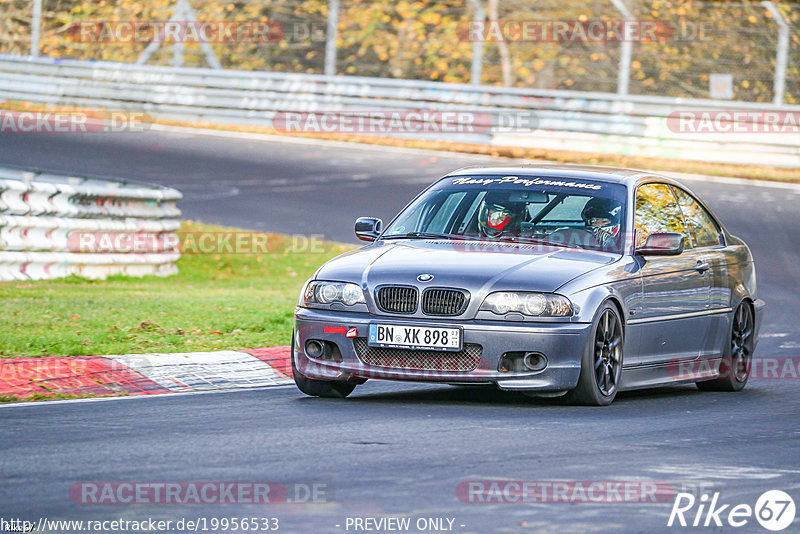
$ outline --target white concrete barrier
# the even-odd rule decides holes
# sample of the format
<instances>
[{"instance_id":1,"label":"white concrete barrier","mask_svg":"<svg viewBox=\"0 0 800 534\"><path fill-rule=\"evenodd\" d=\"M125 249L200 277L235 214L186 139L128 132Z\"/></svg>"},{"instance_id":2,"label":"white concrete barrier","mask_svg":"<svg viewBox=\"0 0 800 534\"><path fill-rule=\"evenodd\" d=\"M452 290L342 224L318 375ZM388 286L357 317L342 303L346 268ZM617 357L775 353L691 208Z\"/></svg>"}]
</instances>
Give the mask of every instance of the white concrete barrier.
<instances>
[{"instance_id":1,"label":"white concrete barrier","mask_svg":"<svg viewBox=\"0 0 800 534\"><path fill-rule=\"evenodd\" d=\"M178 272L174 263L180 258L179 242L175 232L179 227L177 201L183 196L175 189L91 177L71 176L0 166L0 281L49 279L74 275L90 278L104 278L110 275L144 276L149 275L166 276Z\"/></svg>"}]
</instances>

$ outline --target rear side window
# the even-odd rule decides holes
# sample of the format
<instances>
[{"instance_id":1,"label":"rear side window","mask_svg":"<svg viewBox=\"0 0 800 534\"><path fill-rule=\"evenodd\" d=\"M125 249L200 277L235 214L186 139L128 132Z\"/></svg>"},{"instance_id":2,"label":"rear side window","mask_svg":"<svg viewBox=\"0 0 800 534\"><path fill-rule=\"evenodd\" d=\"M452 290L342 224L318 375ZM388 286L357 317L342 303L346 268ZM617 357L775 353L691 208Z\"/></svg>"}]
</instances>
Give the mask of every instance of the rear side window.
<instances>
[{"instance_id":1,"label":"rear side window","mask_svg":"<svg viewBox=\"0 0 800 534\"><path fill-rule=\"evenodd\" d=\"M640 186L637 191L635 205L635 226L637 230L636 247L643 246L648 236L653 233L668 232L680 233L687 236L686 247L692 247L680 208L669 186L665 184L652 183Z\"/></svg>"},{"instance_id":2,"label":"rear side window","mask_svg":"<svg viewBox=\"0 0 800 534\"><path fill-rule=\"evenodd\" d=\"M686 222L688 232L694 247L698 247L715 246L720 244L720 240L719 229L710 215L691 195L679 188L673 187L676 196Z\"/></svg>"}]
</instances>

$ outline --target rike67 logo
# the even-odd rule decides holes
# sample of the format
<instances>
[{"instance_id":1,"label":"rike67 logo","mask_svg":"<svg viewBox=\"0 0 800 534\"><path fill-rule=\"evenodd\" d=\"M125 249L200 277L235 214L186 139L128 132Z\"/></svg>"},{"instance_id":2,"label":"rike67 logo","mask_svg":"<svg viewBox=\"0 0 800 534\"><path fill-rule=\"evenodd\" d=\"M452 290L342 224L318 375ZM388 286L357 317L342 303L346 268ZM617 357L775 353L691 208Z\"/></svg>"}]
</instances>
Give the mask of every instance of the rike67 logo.
<instances>
[{"instance_id":1,"label":"rike67 logo","mask_svg":"<svg viewBox=\"0 0 800 534\"><path fill-rule=\"evenodd\" d=\"M666 526L689 527L732 527L737 528L750 525L748 531L752 531L752 518L765 529L772 531L781 531L789 527L795 519L796 513L795 503L790 495L780 490L769 490L760 495L753 506L746 503L733 504L720 502L720 492L715 492L710 497L706 492L697 497L691 493L677 492L668 521Z\"/></svg>"}]
</instances>

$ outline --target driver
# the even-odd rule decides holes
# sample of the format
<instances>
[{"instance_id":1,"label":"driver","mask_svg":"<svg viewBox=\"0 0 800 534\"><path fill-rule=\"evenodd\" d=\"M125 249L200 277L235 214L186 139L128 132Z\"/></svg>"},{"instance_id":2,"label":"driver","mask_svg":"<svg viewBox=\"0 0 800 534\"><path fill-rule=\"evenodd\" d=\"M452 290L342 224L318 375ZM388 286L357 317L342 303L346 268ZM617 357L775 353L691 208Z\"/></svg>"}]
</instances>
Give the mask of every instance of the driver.
<instances>
[{"instance_id":1,"label":"driver","mask_svg":"<svg viewBox=\"0 0 800 534\"><path fill-rule=\"evenodd\" d=\"M478 213L478 229L482 235L493 238L509 235L516 235L519 231L522 218L526 208L526 202L509 202L509 192L489 192L482 199Z\"/></svg>"},{"instance_id":2,"label":"driver","mask_svg":"<svg viewBox=\"0 0 800 534\"><path fill-rule=\"evenodd\" d=\"M588 201L584 207L581 214L583 220L588 230L592 232L603 248L613 247L620 230L620 216L622 207L621 203L611 199L596 197Z\"/></svg>"}]
</instances>

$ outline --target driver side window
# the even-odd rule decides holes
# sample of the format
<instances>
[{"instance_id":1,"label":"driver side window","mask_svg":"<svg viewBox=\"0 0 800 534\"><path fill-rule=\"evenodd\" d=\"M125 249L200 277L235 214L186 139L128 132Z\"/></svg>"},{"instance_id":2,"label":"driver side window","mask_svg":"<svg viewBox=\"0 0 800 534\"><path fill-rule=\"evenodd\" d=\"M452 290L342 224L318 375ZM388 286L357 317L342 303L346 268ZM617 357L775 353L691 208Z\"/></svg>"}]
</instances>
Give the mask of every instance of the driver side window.
<instances>
[{"instance_id":1,"label":"driver side window","mask_svg":"<svg viewBox=\"0 0 800 534\"><path fill-rule=\"evenodd\" d=\"M637 190L635 204L635 227L637 231L636 247L643 246L650 234L660 232L670 232L681 233L687 236L686 241L686 248L691 248L691 244L680 208L670 188L666 184L652 183L640 186Z\"/></svg>"}]
</instances>

